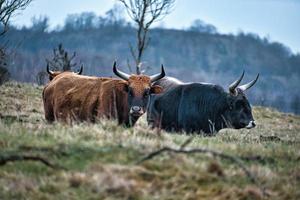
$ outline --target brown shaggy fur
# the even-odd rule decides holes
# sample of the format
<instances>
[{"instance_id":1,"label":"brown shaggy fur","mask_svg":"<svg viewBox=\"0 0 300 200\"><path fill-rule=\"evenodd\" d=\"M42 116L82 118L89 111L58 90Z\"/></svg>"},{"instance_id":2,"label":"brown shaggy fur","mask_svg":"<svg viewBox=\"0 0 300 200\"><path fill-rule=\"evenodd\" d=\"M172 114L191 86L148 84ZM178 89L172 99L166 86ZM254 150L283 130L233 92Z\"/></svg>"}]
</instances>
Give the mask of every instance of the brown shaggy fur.
<instances>
[{"instance_id":1,"label":"brown shaggy fur","mask_svg":"<svg viewBox=\"0 0 300 200\"><path fill-rule=\"evenodd\" d=\"M119 123L123 123L130 126L129 118L128 97L127 89L128 87L133 88L133 91L136 96L142 96L146 87L157 93L161 92L161 87L151 87L151 82L149 76L139 75L132 75L127 81L111 78L102 78L79 75L72 72L63 72L55 77L53 80L46 85L43 91L43 98L45 114L45 117L47 121L51 122L55 120L66 122L77 121L87 121L94 122L98 118L104 117L110 119L117 119Z\"/></svg>"},{"instance_id":2,"label":"brown shaggy fur","mask_svg":"<svg viewBox=\"0 0 300 200\"><path fill-rule=\"evenodd\" d=\"M48 73L49 75L49 80L52 81L56 76L57 78L57 76L62 74L63 77L65 74L72 73L77 74L77 73L69 71L53 71L52 74Z\"/></svg>"}]
</instances>

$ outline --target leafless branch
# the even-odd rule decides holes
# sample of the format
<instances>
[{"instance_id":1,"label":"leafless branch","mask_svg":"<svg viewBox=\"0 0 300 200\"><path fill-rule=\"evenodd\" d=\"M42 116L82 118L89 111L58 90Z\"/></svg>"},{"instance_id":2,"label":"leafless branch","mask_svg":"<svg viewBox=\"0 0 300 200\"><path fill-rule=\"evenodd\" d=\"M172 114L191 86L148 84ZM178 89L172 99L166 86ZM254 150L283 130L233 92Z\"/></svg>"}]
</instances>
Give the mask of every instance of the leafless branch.
<instances>
[{"instance_id":1,"label":"leafless branch","mask_svg":"<svg viewBox=\"0 0 300 200\"><path fill-rule=\"evenodd\" d=\"M0 29L1 27L0 35L2 35L6 33L8 29L8 25L10 18L18 11L23 10L34 0L0 0Z\"/></svg>"},{"instance_id":2,"label":"leafless branch","mask_svg":"<svg viewBox=\"0 0 300 200\"><path fill-rule=\"evenodd\" d=\"M129 47L130 51L131 54L134 59L135 63L137 61L136 52L132 45L129 43ZM138 65L137 62L136 65Z\"/></svg>"},{"instance_id":3,"label":"leafless branch","mask_svg":"<svg viewBox=\"0 0 300 200\"><path fill-rule=\"evenodd\" d=\"M40 162L45 165L51 168L56 169L63 169L63 167L53 164L46 159L42 157L38 156L28 155L23 155L16 154L12 155L0 155L0 166L3 165L7 164L8 162L23 161L33 161Z\"/></svg>"},{"instance_id":4,"label":"leafless branch","mask_svg":"<svg viewBox=\"0 0 300 200\"><path fill-rule=\"evenodd\" d=\"M67 71L71 71L71 68L75 67L78 64L75 62L76 63L72 63L76 56L76 52L73 52L72 56L69 56L69 53L64 49L62 44L59 44L58 47L53 49L53 56L52 60L46 59L47 65L48 63L52 70L58 70Z\"/></svg>"},{"instance_id":5,"label":"leafless branch","mask_svg":"<svg viewBox=\"0 0 300 200\"><path fill-rule=\"evenodd\" d=\"M244 165L241 160L236 157L226 154L216 151L208 149L203 148L185 149L181 148L179 149L175 149L167 147L164 147L147 155L137 162L137 164L139 164L146 161L151 159L165 152L169 152L185 154L190 154L199 153L206 154L210 154L216 157L219 157L223 159L228 160L234 163L243 170L246 175L250 180L252 183L258 185L257 181L255 177ZM190 140L187 140L184 144L190 142Z\"/></svg>"},{"instance_id":6,"label":"leafless branch","mask_svg":"<svg viewBox=\"0 0 300 200\"><path fill-rule=\"evenodd\" d=\"M190 137L185 141L184 141L180 147L181 150L185 148L187 146L192 142L194 137L192 136Z\"/></svg>"},{"instance_id":7,"label":"leafless branch","mask_svg":"<svg viewBox=\"0 0 300 200\"><path fill-rule=\"evenodd\" d=\"M252 156L243 156L239 157L241 160L246 161L256 161L262 163L273 163L275 162L274 158L270 157L264 157L260 155L254 155Z\"/></svg>"},{"instance_id":8,"label":"leafless branch","mask_svg":"<svg viewBox=\"0 0 300 200\"><path fill-rule=\"evenodd\" d=\"M164 18L168 14L170 13L174 5L175 0L119 0L125 7L127 12L130 17L137 25L137 46L135 51L130 47L131 53L136 64L136 73L139 74L141 73L140 65L143 54L148 44L149 40L147 39L150 26L155 22Z\"/></svg>"},{"instance_id":9,"label":"leafless branch","mask_svg":"<svg viewBox=\"0 0 300 200\"><path fill-rule=\"evenodd\" d=\"M130 73L132 73L132 70L129 59L127 59L127 66Z\"/></svg>"}]
</instances>

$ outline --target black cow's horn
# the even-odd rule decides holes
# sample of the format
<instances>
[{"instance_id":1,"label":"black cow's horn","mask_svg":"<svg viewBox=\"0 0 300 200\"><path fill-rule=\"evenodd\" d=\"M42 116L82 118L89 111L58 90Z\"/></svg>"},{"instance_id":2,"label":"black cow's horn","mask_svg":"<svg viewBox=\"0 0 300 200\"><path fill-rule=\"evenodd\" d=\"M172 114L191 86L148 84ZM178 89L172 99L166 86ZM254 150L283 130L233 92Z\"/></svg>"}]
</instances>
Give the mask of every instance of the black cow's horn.
<instances>
[{"instance_id":1,"label":"black cow's horn","mask_svg":"<svg viewBox=\"0 0 300 200\"><path fill-rule=\"evenodd\" d=\"M53 75L54 72L49 69L49 64L47 62L47 68L46 66L47 72L48 74Z\"/></svg>"},{"instance_id":2,"label":"black cow's horn","mask_svg":"<svg viewBox=\"0 0 300 200\"><path fill-rule=\"evenodd\" d=\"M244 76L244 70L243 72L239 79L235 81L231 84L230 84L229 88L229 92L232 94L235 94L235 90L238 86L242 80Z\"/></svg>"},{"instance_id":3,"label":"black cow's horn","mask_svg":"<svg viewBox=\"0 0 300 200\"><path fill-rule=\"evenodd\" d=\"M163 65L161 65L161 73L159 74L154 75L150 76L151 83L156 81L164 77L165 75L165 73Z\"/></svg>"},{"instance_id":4,"label":"black cow's horn","mask_svg":"<svg viewBox=\"0 0 300 200\"><path fill-rule=\"evenodd\" d=\"M245 91L253 86L257 81L259 77L259 74L257 74L256 78L250 82L241 86L238 87L240 90Z\"/></svg>"},{"instance_id":5,"label":"black cow's horn","mask_svg":"<svg viewBox=\"0 0 300 200\"><path fill-rule=\"evenodd\" d=\"M81 75L83 71L83 63L80 67L80 68L77 73L79 75Z\"/></svg>"},{"instance_id":6,"label":"black cow's horn","mask_svg":"<svg viewBox=\"0 0 300 200\"><path fill-rule=\"evenodd\" d=\"M127 74L123 72L118 70L116 66L116 60L113 65L113 71L115 75L127 81L128 81L130 76Z\"/></svg>"}]
</instances>

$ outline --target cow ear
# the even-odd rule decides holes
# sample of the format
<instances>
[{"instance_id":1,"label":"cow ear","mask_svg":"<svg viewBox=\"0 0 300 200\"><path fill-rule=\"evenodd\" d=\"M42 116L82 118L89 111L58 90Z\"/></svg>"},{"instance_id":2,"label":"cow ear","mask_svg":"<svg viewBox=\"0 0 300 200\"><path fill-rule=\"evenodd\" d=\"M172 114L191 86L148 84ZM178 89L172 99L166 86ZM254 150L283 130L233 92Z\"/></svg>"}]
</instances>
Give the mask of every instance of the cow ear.
<instances>
[{"instance_id":1,"label":"cow ear","mask_svg":"<svg viewBox=\"0 0 300 200\"><path fill-rule=\"evenodd\" d=\"M128 83L126 82L119 82L116 84L116 88L121 91L128 92Z\"/></svg>"},{"instance_id":2,"label":"cow ear","mask_svg":"<svg viewBox=\"0 0 300 200\"><path fill-rule=\"evenodd\" d=\"M150 92L150 93L154 94L152 93L157 94L158 94L163 92L163 88L161 86L155 85L151 87Z\"/></svg>"}]
</instances>

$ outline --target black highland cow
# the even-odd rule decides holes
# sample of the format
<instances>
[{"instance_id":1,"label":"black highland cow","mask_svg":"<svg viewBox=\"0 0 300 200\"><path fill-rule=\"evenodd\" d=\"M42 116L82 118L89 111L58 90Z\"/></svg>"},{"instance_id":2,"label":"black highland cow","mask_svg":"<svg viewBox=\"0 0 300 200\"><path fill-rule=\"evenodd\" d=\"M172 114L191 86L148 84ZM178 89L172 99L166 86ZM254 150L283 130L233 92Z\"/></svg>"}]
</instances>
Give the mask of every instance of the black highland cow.
<instances>
[{"instance_id":1,"label":"black highland cow","mask_svg":"<svg viewBox=\"0 0 300 200\"><path fill-rule=\"evenodd\" d=\"M147 113L147 122L153 127L158 127L170 131L184 131L188 133L195 132L200 133L201 131L208 134L212 134L224 128L233 128L237 129L244 128L251 128L255 127L255 122L252 115L251 107L244 93L248 89L252 87L256 82L259 76L257 75L256 79L242 86L238 86L244 75L244 71L240 78L234 82L229 87L229 93L224 91L222 87L217 85L204 83L179 83L171 79L166 79L162 82L166 85L162 85L158 81L156 84L164 88L168 87L165 93L151 96Z\"/></svg>"}]
</instances>

